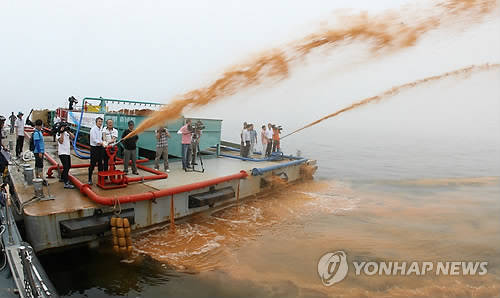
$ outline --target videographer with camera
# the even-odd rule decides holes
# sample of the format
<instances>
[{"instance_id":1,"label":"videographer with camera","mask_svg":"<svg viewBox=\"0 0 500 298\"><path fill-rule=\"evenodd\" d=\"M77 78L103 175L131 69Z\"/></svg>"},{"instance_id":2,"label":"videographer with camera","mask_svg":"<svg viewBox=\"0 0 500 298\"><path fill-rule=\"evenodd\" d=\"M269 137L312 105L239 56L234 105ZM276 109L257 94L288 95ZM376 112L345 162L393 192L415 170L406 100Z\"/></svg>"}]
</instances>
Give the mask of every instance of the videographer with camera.
<instances>
[{"instance_id":1,"label":"videographer with camera","mask_svg":"<svg viewBox=\"0 0 500 298\"><path fill-rule=\"evenodd\" d=\"M203 129L205 129L205 127L202 121L198 119L193 128L191 146L191 150L192 154L191 165L197 165L196 160L198 153L199 144Z\"/></svg>"},{"instance_id":2,"label":"videographer with camera","mask_svg":"<svg viewBox=\"0 0 500 298\"><path fill-rule=\"evenodd\" d=\"M68 123L64 122L60 122L59 126L59 130L56 135L57 140L58 144L58 154L60 159L63 166L63 170L59 181L64 183L64 188L69 189L73 189L74 187L69 181L69 171L71 167L70 144L70 140L74 140L74 136L70 129Z\"/></svg>"},{"instance_id":3,"label":"videographer with camera","mask_svg":"<svg viewBox=\"0 0 500 298\"><path fill-rule=\"evenodd\" d=\"M72 96L68 98L69 106L69 110L73 110L73 106L74 104L78 104L78 103L77 99Z\"/></svg>"},{"instance_id":4,"label":"videographer with camera","mask_svg":"<svg viewBox=\"0 0 500 298\"><path fill-rule=\"evenodd\" d=\"M157 143L156 148L155 163L154 168L159 171L159 162L160 158L163 158L164 162L164 171L166 172L170 172L169 168L168 157L168 138L170 138L171 137L166 126L159 128L156 132Z\"/></svg>"},{"instance_id":5,"label":"videographer with camera","mask_svg":"<svg viewBox=\"0 0 500 298\"><path fill-rule=\"evenodd\" d=\"M191 119L186 119L186 124L179 129L178 134L181 134L182 136L181 142L182 146L182 164L184 171L185 169L186 172L187 168L191 168L190 161L190 153L192 134L193 129L191 125L192 123Z\"/></svg>"},{"instance_id":6,"label":"videographer with camera","mask_svg":"<svg viewBox=\"0 0 500 298\"><path fill-rule=\"evenodd\" d=\"M53 129L56 125L58 126L61 121L60 117L56 115L55 116L53 120ZM53 140L55 143L56 141L56 137L57 133L54 133L52 130Z\"/></svg>"}]
</instances>

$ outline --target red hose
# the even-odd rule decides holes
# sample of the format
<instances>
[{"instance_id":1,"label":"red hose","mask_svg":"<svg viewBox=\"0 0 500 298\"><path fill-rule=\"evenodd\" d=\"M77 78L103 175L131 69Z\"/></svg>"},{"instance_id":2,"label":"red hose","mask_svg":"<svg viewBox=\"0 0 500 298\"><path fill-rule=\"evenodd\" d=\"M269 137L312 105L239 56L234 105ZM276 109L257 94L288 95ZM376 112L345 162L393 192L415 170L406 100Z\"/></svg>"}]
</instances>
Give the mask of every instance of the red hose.
<instances>
[{"instance_id":1,"label":"red hose","mask_svg":"<svg viewBox=\"0 0 500 298\"><path fill-rule=\"evenodd\" d=\"M58 166L61 170L63 168L62 165L60 165L56 163L56 165L54 165L48 168L47 172L47 176L48 178L52 178L53 176L53 171L57 169ZM90 163L85 163L83 164L73 164L72 163L71 168L88 168L90 165ZM149 161L149 159L145 158L147 159L141 159L136 161L137 164L144 163ZM123 164L123 160L119 158L117 158L115 165L122 164Z\"/></svg>"},{"instance_id":2,"label":"red hose","mask_svg":"<svg viewBox=\"0 0 500 298\"><path fill-rule=\"evenodd\" d=\"M69 178L74 185L84 194L96 203L109 206L114 205L115 202L120 202L121 204L148 200L191 191L204 188L221 183L233 180L246 178L248 176L247 172L242 170L238 173L226 176L190 184L154 191L131 195L126 195L118 197L107 197L96 194L90 187L88 184L84 184L70 173ZM54 165L58 164L49 154L45 153L47 160Z\"/></svg>"},{"instance_id":3,"label":"red hose","mask_svg":"<svg viewBox=\"0 0 500 298\"><path fill-rule=\"evenodd\" d=\"M162 179L166 179L168 176L168 174L159 171L139 164L138 163L137 167L145 171L155 174L155 175L139 177L130 177L126 176L126 183L137 182L147 180Z\"/></svg>"}]
</instances>

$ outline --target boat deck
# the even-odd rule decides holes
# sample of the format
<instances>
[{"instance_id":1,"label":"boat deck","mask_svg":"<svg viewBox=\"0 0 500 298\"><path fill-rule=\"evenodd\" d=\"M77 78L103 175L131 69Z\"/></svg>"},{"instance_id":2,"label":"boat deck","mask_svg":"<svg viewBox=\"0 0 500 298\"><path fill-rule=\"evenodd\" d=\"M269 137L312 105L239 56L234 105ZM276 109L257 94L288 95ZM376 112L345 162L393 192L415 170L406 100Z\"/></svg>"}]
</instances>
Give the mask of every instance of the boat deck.
<instances>
[{"instance_id":1,"label":"boat deck","mask_svg":"<svg viewBox=\"0 0 500 298\"><path fill-rule=\"evenodd\" d=\"M193 183L237 173L242 170L250 171L251 169L265 167L279 163L281 161L244 161L227 157L203 156L204 173L196 172L184 172L180 161L170 162L170 171L168 179L151 180L133 183L124 188L105 190L96 185L91 186L92 190L98 194L108 196L121 196L125 194L135 194ZM48 198L47 187L44 187L45 200L34 200L30 203L25 204L34 198L34 186L25 184L22 167L23 161L15 161L13 165L8 167L19 199L24 206L24 214L32 216L44 216L77 211L100 206L85 196L77 189L63 189L63 183L58 181L57 171L54 171L54 178L47 180L49 184L50 197ZM57 144L52 141L52 137L45 137L46 152L59 161L57 154ZM88 168L73 168L69 172L85 184L88 179ZM80 164L90 162L72 156L72 164ZM52 165L45 159L44 164L44 177L46 177L47 169ZM139 176L151 176L151 173L138 169ZM93 178L94 184L97 180L97 169L95 169ZM29 146L27 139L23 147L25 151ZM153 167L152 161L143 165ZM124 165L117 165L117 169L122 170ZM160 169L163 170L163 161L160 161ZM27 162L34 166L34 161ZM197 169L201 169L200 165L196 165ZM133 178L137 175L128 175ZM15 136L9 136L10 140Z\"/></svg>"}]
</instances>

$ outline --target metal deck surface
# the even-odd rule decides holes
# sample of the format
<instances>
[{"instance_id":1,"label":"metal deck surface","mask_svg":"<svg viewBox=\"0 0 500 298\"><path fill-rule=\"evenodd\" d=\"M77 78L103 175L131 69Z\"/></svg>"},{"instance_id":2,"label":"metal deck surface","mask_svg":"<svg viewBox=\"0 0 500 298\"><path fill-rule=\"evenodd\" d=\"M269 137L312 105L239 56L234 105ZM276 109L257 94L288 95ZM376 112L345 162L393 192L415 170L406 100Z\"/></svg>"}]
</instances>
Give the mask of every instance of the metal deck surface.
<instances>
[{"instance_id":1,"label":"metal deck surface","mask_svg":"<svg viewBox=\"0 0 500 298\"><path fill-rule=\"evenodd\" d=\"M202 181L237 173L241 170L249 171L254 168L266 167L280 162L262 161L258 162L241 160L224 157L217 158L210 156L203 158L205 173L182 171L181 161L170 162L170 171L168 179L152 180L141 183L131 183L127 187L111 190L104 190L94 184L92 188L97 194L108 196L120 196L126 194L135 194L183 185ZM24 213L31 216L41 216L76 211L99 206L85 196L77 189L63 189L63 183L58 181L57 171L54 171L54 178L48 180L52 200L36 201L25 206ZM12 164L9 168L20 202L24 203L34 198L34 190L33 185L28 185L24 182L21 161L18 166ZM56 142L52 142L52 137L45 137L46 151L58 161ZM86 184L88 177L88 168L71 169L70 173ZM72 156L72 164L88 163L89 161ZM44 160L44 178L51 164ZM148 176L154 174L138 169L139 175ZM97 182L97 169L94 169L93 183ZM29 146L26 140L23 150L27 150ZM163 162L160 160L160 170L163 170ZM47 188L44 187L45 196L48 197ZM117 169L122 170L124 165L118 165ZM147 166L153 167L153 163L148 163ZM34 160L30 162L34 168ZM200 165L196 165L197 169L200 169ZM128 175L132 177L138 177L135 175Z\"/></svg>"}]
</instances>

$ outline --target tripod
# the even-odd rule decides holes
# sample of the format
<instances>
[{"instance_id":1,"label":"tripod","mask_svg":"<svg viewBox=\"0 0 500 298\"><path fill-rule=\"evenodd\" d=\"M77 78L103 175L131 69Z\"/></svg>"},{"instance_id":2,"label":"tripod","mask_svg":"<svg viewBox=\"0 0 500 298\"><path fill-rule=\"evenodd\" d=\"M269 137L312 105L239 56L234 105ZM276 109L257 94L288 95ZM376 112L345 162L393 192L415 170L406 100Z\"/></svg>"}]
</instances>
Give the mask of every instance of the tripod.
<instances>
[{"instance_id":1,"label":"tripod","mask_svg":"<svg viewBox=\"0 0 500 298\"><path fill-rule=\"evenodd\" d=\"M186 168L185 172L198 172L203 173L204 171L204 166L203 161L201 155L199 144L199 142L196 142L196 152L199 158L200 162L201 170L199 170L195 169L195 166L192 162L191 164L192 168L190 169ZM191 161L193 161L192 156L190 156ZM193 153L195 153L194 151Z\"/></svg>"}]
</instances>

